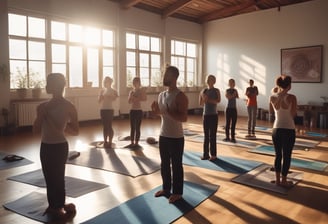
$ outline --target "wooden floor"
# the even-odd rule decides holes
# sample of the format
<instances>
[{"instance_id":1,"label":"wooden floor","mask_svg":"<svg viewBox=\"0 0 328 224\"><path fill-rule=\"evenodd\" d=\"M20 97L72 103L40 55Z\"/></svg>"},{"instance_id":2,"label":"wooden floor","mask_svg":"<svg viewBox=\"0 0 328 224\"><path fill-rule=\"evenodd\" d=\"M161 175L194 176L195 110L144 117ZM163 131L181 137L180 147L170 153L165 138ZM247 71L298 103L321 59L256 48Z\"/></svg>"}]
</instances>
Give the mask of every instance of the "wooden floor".
<instances>
[{"instance_id":1,"label":"wooden floor","mask_svg":"<svg viewBox=\"0 0 328 224\"><path fill-rule=\"evenodd\" d=\"M185 180L201 183L209 183L219 185L219 190L189 213L179 219L174 223L317 223L328 223L328 183L327 172L317 172L306 170L296 170L304 173L302 181L289 191L288 195L283 195L238 184L231 182L231 178L235 177L235 174L208 170L196 167L184 166ZM75 202L78 212L72 223L81 223L130 199L161 185L161 179L159 171L149 175L143 175L135 178L101 170L71 165L67 165L66 175L88 180L105 183L111 186L76 198L67 198L67 202ZM13 201L33 191L44 192L44 189L6 179L11 176L35 170L40 168L39 155L39 137L32 135L29 129L10 136L0 136L0 151L19 155L32 160L34 164L0 171L0 200L1 204ZM87 150L91 148L90 143L102 140L102 130L100 122L81 123L80 135L76 137L69 137L70 150ZM260 161L271 164L274 157L246 152L248 149L234 146L218 145L218 156L224 155ZM328 162L328 141L326 137L316 148L306 151L297 150L292 157L322 161ZM4 224L9 223L38 223L32 220L6 210L1 206L0 213L0 223ZM158 136L160 119L144 119L142 125L142 137ZM125 143L118 141L118 136L127 136L129 132L129 120L114 120L115 135L114 140L118 146ZM184 125L186 129L197 132L202 133L201 116L192 115ZM193 142L186 139L185 150L202 151L202 143ZM158 156L158 150L150 146L142 140L141 145L149 152L153 152L153 156ZM239 117L237 124L238 131L246 127L246 118ZM223 132L222 128L224 117L220 115L218 131ZM257 136L270 139L269 134L257 132ZM258 125L272 126L271 123L264 121L258 121ZM237 140L243 138L243 134L237 132ZM328 134L328 129L324 130L313 130Z\"/></svg>"}]
</instances>

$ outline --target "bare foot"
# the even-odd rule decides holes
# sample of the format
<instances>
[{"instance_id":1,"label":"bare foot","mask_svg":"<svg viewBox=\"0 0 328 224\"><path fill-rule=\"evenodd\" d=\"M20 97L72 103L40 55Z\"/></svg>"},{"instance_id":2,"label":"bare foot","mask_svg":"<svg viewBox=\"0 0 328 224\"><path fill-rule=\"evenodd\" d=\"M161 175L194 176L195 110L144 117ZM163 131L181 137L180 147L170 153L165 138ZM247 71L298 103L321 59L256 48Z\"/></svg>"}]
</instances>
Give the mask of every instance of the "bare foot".
<instances>
[{"instance_id":1,"label":"bare foot","mask_svg":"<svg viewBox=\"0 0 328 224\"><path fill-rule=\"evenodd\" d=\"M167 196L170 194L168 192L164 190L159 190L161 191L157 191L154 196L156 197Z\"/></svg>"},{"instance_id":2,"label":"bare foot","mask_svg":"<svg viewBox=\"0 0 328 224\"><path fill-rule=\"evenodd\" d=\"M182 199L182 195L176 194L172 194L169 198L169 203L174 203L179 200Z\"/></svg>"},{"instance_id":3,"label":"bare foot","mask_svg":"<svg viewBox=\"0 0 328 224\"><path fill-rule=\"evenodd\" d=\"M283 181L285 182L281 182L280 185L281 187L288 188L288 189L293 187L293 182L291 181Z\"/></svg>"},{"instance_id":4,"label":"bare foot","mask_svg":"<svg viewBox=\"0 0 328 224\"><path fill-rule=\"evenodd\" d=\"M216 156L212 156L208 159L211 161L213 161L217 159L217 157Z\"/></svg>"}]
</instances>

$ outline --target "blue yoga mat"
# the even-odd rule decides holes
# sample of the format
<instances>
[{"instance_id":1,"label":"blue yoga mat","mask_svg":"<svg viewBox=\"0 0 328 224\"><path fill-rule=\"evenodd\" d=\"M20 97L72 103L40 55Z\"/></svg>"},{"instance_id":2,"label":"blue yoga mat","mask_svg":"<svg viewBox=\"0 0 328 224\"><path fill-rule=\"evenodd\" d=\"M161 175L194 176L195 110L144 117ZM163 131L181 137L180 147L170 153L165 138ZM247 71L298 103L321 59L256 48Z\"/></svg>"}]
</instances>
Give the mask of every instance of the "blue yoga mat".
<instances>
[{"instance_id":1,"label":"blue yoga mat","mask_svg":"<svg viewBox=\"0 0 328 224\"><path fill-rule=\"evenodd\" d=\"M319 137L323 138L327 137L327 134L323 134L314 132L306 132L305 135L313 137Z\"/></svg>"},{"instance_id":2,"label":"blue yoga mat","mask_svg":"<svg viewBox=\"0 0 328 224\"><path fill-rule=\"evenodd\" d=\"M215 185L203 185L185 181L184 184L184 189L183 198L173 204L169 204L167 197L154 197L155 192L163 188L160 186L148 192L130 200L118 206L95 217L85 222L87 224L101 224L114 223L135 224L152 223L161 224L161 223L165 224L173 222L183 215L191 210L207 198L216 192L219 186Z\"/></svg>"},{"instance_id":3,"label":"blue yoga mat","mask_svg":"<svg viewBox=\"0 0 328 224\"><path fill-rule=\"evenodd\" d=\"M262 164L262 162L248 160L230 157L220 156L216 160L212 161L206 160L201 160L202 153L197 152L185 151L183 157L183 163L186 165L199 167L218 171L222 171L227 172L239 174L245 173L253 169Z\"/></svg>"},{"instance_id":4,"label":"blue yoga mat","mask_svg":"<svg viewBox=\"0 0 328 224\"><path fill-rule=\"evenodd\" d=\"M309 169L319 171L325 171L328 167L328 163L323 162L306 160L294 158L292 158L291 161L291 166L293 167ZM250 150L249 151L249 152L262 154L275 156L273 155L275 155L274 147L271 145L262 145Z\"/></svg>"},{"instance_id":5,"label":"blue yoga mat","mask_svg":"<svg viewBox=\"0 0 328 224\"><path fill-rule=\"evenodd\" d=\"M219 139L222 139L222 136L217 136L217 144L222 144L226 145L242 147L249 148L253 148L259 145L253 142L240 140L238 139L236 143L229 142L225 142L225 141ZM187 140L189 140L202 143L204 142L204 136L202 135L196 135L186 139Z\"/></svg>"}]
</instances>

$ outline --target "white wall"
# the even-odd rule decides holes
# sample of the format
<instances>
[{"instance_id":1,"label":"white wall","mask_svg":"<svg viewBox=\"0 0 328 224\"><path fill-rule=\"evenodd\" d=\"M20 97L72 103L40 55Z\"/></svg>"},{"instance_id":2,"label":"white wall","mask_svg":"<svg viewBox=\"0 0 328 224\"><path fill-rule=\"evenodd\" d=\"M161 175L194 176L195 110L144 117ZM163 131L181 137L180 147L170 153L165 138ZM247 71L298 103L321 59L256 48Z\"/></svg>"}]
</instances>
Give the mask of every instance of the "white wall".
<instances>
[{"instance_id":1,"label":"white wall","mask_svg":"<svg viewBox=\"0 0 328 224\"><path fill-rule=\"evenodd\" d=\"M298 99L298 104L323 104L323 100L319 96L328 96L328 59L327 55L328 51L328 1L324 0L316 0L285 7L281 7L280 11L276 8L237 16L207 23L204 28L204 73L210 73L215 74L217 78L217 82L216 86L221 90L221 94L224 95L224 90L228 88L228 79L233 78L236 80L236 87L239 93L240 99L238 103L238 113L241 115L246 115L245 96L244 94L250 78L254 79L260 93L258 99L260 108L268 108L268 99L271 90L275 83L276 76L280 74L280 49L298 47L318 45L324 45L323 60L323 72L322 83L293 83L291 93L295 93ZM224 96L222 102L218 107L225 108L227 101Z\"/></svg>"}]
</instances>

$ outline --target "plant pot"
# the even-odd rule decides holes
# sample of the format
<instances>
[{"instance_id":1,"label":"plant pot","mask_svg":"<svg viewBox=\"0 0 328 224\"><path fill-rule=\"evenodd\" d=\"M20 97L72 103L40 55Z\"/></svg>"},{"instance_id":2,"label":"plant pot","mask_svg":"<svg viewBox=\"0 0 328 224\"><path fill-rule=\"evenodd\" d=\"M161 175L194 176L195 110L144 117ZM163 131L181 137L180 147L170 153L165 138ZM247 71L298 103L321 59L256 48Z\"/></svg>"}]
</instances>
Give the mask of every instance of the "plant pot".
<instances>
[{"instance_id":1,"label":"plant pot","mask_svg":"<svg viewBox=\"0 0 328 224\"><path fill-rule=\"evenodd\" d=\"M35 98L40 98L42 91L42 89L40 88L33 88L32 91L32 97Z\"/></svg>"},{"instance_id":2,"label":"plant pot","mask_svg":"<svg viewBox=\"0 0 328 224\"><path fill-rule=\"evenodd\" d=\"M17 94L18 98L22 99L26 98L27 94L27 89L26 88L22 88L20 89L16 89Z\"/></svg>"}]
</instances>

